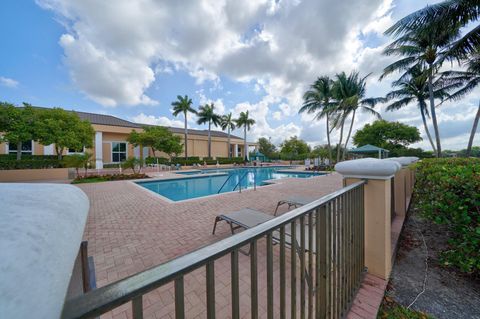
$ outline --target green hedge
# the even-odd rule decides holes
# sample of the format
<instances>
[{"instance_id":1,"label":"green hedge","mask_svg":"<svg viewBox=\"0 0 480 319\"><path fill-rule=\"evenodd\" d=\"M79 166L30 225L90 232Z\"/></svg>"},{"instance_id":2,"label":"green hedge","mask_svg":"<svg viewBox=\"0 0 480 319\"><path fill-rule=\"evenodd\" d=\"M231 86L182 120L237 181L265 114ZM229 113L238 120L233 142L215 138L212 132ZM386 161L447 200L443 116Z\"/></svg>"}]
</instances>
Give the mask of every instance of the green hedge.
<instances>
[{"instance_id":1,"label":"green hedge","mask_svg":"<svg viewBox=\"0 0 480 319\"><path fill-rule=\"evenodd\" d=\"M464 272L480 274L480 159L450 158L452 159L426 159L417 164L417 180L415 189L417 196L417 206L423 215L436 223L448 225L453 234L449 242L450 246L448 250L442 253L443 262L447 265L454 265Z\"/></svg>"},{"instance_id":2,"label":"green hedge","mask_svg":"<svg viewBox=\"0 0 480 319\"><path fill-rule=\"evenodd\" d=\"M56 155L23 155L20 161L16 161L16 154L4 154L0 156L0 170L26 169L33 169L56 168L60 168L64 167L63 162L59 161Z\"/></svg>"}]
</instances>

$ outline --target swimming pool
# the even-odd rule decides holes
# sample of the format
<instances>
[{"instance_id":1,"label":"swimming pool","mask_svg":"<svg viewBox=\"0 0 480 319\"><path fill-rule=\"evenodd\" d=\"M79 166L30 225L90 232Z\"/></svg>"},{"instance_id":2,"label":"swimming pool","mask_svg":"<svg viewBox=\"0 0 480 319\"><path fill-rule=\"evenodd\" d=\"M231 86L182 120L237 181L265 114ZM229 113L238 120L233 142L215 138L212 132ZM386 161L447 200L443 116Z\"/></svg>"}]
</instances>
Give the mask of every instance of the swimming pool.
<instances>
[{"instance_id":1,"label":"swimming pool","mask_svg":"<svg viewBox=\"0 0 480 319\"><path fill-rule=\"evenodd\" d=\"M136 182L137 184L169 199L173 201L178 201L234 191L238 191L239 187L243 189L258 186L263 186L268 184L268 180L287 178L309 178L315 176L324 175L323 173L301 172L291 172L285 170L285 167L254 167L249 168L227 169L215 169L201 170L193 172L179 172L179 174L193 176L177 179L164 180L143 182L145 181Z\"/></svg>"}]
</instances>

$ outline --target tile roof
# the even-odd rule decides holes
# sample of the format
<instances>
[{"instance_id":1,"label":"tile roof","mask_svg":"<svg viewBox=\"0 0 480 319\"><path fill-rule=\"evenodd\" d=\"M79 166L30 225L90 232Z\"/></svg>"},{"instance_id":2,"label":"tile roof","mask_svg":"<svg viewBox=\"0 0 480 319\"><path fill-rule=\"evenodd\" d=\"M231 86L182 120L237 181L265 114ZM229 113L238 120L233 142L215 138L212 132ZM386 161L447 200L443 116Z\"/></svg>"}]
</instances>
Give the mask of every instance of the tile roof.
<instances>
[{"instance_id":1,"label":"tile roof","mask_svg":"<svg viewBox=\"0 0 480 319\"><path fill-rule=\"evenodd\" d=\"M104 125L116 126L136 128L141 128L144 126L151 126L146 124L136 123L121 119L117 117L110 115L92 113L72 110L83 120L88 120L91 124ZM188 133L194 135L208 136L208 130L188 129ZM221 131L211 130L211 137L222 137L227 138L228 134ZM171 132L180 134L184 134L184 129L175 127L167 127ZM230 135L231 138L236 139L244 139L234 135ZM44 108L42 107L36 107L39 108Z\"/></svg>"}]
</instances>

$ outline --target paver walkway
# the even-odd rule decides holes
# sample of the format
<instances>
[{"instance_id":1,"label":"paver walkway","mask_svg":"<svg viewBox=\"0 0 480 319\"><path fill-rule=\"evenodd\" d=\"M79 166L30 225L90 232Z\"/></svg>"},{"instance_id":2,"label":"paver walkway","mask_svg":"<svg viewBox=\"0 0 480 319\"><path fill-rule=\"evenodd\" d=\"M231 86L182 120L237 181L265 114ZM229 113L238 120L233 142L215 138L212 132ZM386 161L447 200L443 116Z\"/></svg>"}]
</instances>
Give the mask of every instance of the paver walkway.
<instances>
[{"instance_id":1,"label":"paver walkway","mask_svg":"<svg viewBox=\"0 0 480 319\"><path fill-rule=\"evenodd\" d=\"M128 181L109 182L77 185L89 196L91 206L84 237L89 243L89 254L94 257L98 287L100 287L157 265L229 236L229 226L219 223L215 236L211 234L215 216L220 213L233 211L247 207L272 214L278 201L292 195L315 196L321 197L341 188L343 183L339 174L333 174L306 179L280 179L277 184L257 188L257 191L249 190L175 203L164 201L156 195ZM188 318L205 318L205 273L202 268L185 277L185 295L186 313ZM145 318L173 318L174 312L173 285L167 285L148 294L144 298ZM217 317L227 319L230 315L230 258L219 259L215 264ZM240 254L240 302L242 317L249 317L250 302L249 281L249 257ZM266 287L264 281L266 269L259 266L259 300L260 314L266 306ZM131 318L131 304L126 304L103 316L105 318ZM259 243L259 265L265 265L265 245L262 239ZM278 278L278 249L274 249L274 278ZM277 283L274 292L279 293ZM163 177L168 177L169 173L165 173Z\"/></svg>"}]
</instances>

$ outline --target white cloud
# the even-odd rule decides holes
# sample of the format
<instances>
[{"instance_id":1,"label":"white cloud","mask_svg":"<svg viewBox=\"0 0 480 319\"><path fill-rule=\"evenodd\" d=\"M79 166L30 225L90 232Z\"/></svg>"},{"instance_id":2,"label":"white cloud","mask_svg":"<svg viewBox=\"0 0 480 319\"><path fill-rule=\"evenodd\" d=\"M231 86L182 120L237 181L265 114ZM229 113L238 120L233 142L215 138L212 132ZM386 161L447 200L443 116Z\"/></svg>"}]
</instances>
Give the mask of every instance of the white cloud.
<instances>
[{"instance_id":1,"label":"white cloud","mask_svg":"<svg viewBox=\"0 0 480 319\"><path fill-rule=\"evenodd\" d=\"M136 116L132 117L132 121L136 123L153 125L157 125L171 127L179 127L183 129L184 125L183 121L177 120L173 120L163 116L157 117L156 117L152 115L147 115L143 113L141 113Z\"/></svg>"},{"instance_id":2,"label":"white cloud","mask_svg":"<svg viewBox=\"0 0 480 319\"><path fill-rule=\"evenodd\" d=\"M158 74L184 71L196 79L197 84L213 84L211 91L221 88L221 78L227 77L234 81L252 83L252 93L262 97L259 103L241 103L233 107L234 112L249 109L257 122L252 131L250 140L264 135L280 140L295 134L303 136L311 143L325 143L323 121L311 123L311 115L296 116L305 90L319 75L333 75L341 71L359 70L362 75L373 72L368 81L368 95L373 96L383 95L391 88L389 79L377 82L380 72L393 58L381 55L384 45L390 40L381 33L394 21L406 14L425 5L427 1L394 2L390 0L340 1L334 0L251 0L247 1L225 0L166 1L144 0L93 1L71 0L36 0L41 7L53 11L66 28L60 40L65 56L65 63L76 86L91 99L105 106L128 105L148 105L158 103L146 93ZM453 115L458 108L443 107L439 112L439 122L446 127L446 136L456 131L445 126L447 122L459 128L458 119ZM420 119L416 106L412 105L400 112L384 114L386 118L409 122ZM228 109L221 98L210 99L201 92L200 102L214 102L222 113ZM373 118L359 113L354 130ZM463 101L456 106L469 110L470 102ZM271 126L270 119L285 122L276 127Z\"/></svg>"},{"instance_id":3,"label":"white cloud","mask_svg":"<svg viewBox=\"0 0 480 319\"><path fill-rule=\"evenodd\" d=\"M19 83L19 82L13 79L5 77L0 76L0 85L10 88L14 88L18 87Z\"/></svg>"}]
</instances>

